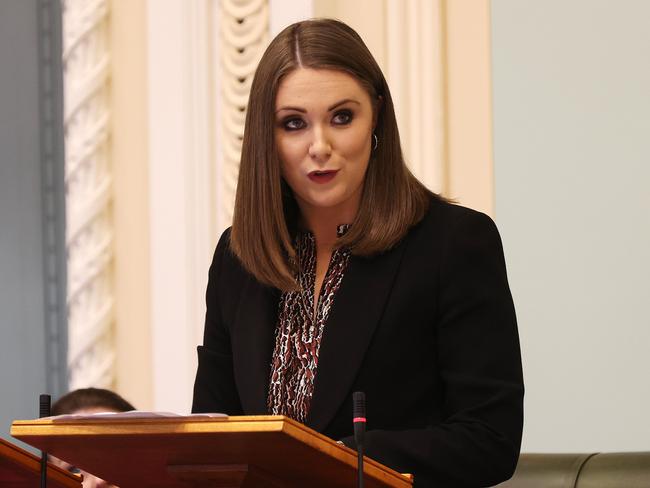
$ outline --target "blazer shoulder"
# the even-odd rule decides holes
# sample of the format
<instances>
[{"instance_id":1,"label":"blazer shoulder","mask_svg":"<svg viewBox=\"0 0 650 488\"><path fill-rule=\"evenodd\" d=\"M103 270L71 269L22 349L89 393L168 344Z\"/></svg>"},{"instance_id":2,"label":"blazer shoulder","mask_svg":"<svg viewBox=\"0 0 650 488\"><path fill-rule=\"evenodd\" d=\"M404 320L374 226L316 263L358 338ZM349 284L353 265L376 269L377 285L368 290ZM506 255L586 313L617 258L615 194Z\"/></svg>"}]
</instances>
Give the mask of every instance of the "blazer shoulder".
<instances>
[{"instance_id":1,"label":"blazer shoulder","mask_svg":"<svg viewBox=\"0 0 650 488\"><path fill-rule=\"evenodd\" d=\"M214 256L219 258L223 257L226 252L230 250L230 239L232 227L227 227L222 233L218 241L215 251Z\"/></svg>"},{"instance_id":2,"label":"blazer shoulder","mask_svg":"<svg viewBox=\"0 0 650 488\"><path fill-rule=\"evenodd\" d=\"M493 270L504 271L506 266L502 239L495 223L491 217L482 212L445 201L434 201L431 206L430 210L422 223L422 229L417 238L419 248L425 248L435 243L438 250L438 258L445 267L457 262L485 263L490 262L494 264Z\"/></svg>"},{"instance_id":3,"label":"blazer shoulder","mask_svg":"<svg viewBox=\"0 0 650 488\"><path fill-rule=\"evenodd\" d=\"M242 265L239 259L232 250L230 237L231 235L231 227L227 227L221 235L215 250L209 272L209 278L211 282L221 284L228 289L238 285L241 286L245 278L249 275Z\"/></svg>"},{"instance_id":4,"label":"blazer shoulder","mask_svg":"<svg viewBox=\"0 0 650 488\"><path fill-rule=\"evenodd\" d=\"M244 269L236 255L234 253L231 247L231 233L232 227L229 227L224 230L220 237L213 256L212 266L219 268L223 272L239 271L240 272L245 273Z\"/></svg>"},{"instance_id":5,"label":"blazer shoulder","mask_svg":"<svg viewBox=\"0 0 650 488\"><path fill-rule=\"evenodd\" d=\"M422 227L425 231L434 232L440 236L450 235L460 231L471 232L469 233L479 232L498 233L496 225L490 216L482 212L445 200L440 197L434 195L431 201L429 209L422 220L418 225Z\"/></svg>"}]
</instances>

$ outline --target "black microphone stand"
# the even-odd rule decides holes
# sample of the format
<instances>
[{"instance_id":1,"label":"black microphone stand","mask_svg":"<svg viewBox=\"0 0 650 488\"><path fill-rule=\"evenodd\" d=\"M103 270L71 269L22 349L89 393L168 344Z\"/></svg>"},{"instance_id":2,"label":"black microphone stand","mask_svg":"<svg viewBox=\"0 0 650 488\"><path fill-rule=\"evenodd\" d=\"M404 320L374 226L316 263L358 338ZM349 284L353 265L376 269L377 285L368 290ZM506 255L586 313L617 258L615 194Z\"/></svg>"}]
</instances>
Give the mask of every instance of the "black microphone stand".
<instances>
[{"instance_id":1,"label":"black microphone stand","mask_svg":"<svg viewBox=\"0 0 650 488\"><path fill-rule=\"evenodd\" d=\"M365 394L362 392L353 392L353 420L355 444L357 449L358 471L358 475L357 484L358 488L364 488L364 478L363 474L364 470L363 459L363 446L366 423L366 415Z\"/></svg>"},{"instance_id":2,"label":"black microphone stand","mask_svg":"<svg viewBox=\"0 0 650 488\"><path fill-rule=\"evenodd\" d=\"M51 402L51 396L47 394L41 394L39 398L39 418L48 417L50 416ZM47 488L47 473L48 455L45 451L41 451L41 469L40 488Z\"/></svg>"}]
</instances>

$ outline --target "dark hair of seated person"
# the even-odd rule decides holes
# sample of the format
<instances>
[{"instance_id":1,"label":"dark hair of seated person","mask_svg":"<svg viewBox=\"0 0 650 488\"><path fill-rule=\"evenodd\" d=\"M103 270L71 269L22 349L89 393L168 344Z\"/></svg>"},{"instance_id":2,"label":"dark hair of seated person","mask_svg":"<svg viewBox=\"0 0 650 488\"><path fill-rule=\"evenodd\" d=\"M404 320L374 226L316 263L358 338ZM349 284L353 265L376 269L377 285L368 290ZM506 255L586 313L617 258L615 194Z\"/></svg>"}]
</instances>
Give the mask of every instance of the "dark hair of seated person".
<instances>
[{"instance_id":1,"label":"dark hair of seated person","mask_svg":"<svg viewBox=\"0 0 650 488\"><path fill-rule=\"evenodd\" d=\"M51 411L53 416L66 414L92 408L104 408L108 411L123 412L130 411L135 409L129 402L116 393L105 389L91 387L72 391L59 398L53 405Z\"/></svg>"}]
</instances>

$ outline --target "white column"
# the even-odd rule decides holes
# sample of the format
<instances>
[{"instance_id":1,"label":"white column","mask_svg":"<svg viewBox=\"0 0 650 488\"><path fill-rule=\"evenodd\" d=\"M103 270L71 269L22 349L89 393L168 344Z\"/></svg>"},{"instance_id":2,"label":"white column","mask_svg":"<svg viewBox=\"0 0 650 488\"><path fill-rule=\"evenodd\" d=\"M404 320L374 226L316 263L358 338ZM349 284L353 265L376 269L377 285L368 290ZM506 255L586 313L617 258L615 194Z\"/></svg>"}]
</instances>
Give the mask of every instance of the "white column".
<instances>
[{"instance_id":1,"label":"white column","mask_svg":"<svg viewBox=\"0 0 650 488\"><path fill-rule=\"evenodd\" d=\"M205 310L204 300L208 269L216 242L220 234L231 222L237 180L246 106L252 77L260 57L268 42L268 0L152 0L148 3L149 153L151 306L155 408L183 412L190 409L192 387L196 368L196 346L201 343Z\"/></svg>"},{"instance_id":2,"label":"white column","mask_svg":"<svg viewBox=\"0 0 650 488\"><path fill-rule=\"evenodd\" d=\"M205 308L203 300L213 243L213 149L214 126L211 112L213 92L211 81L212 46L211 41L211 1L153 0L147 4L149 99L148 119L149 133L149 176L151 301L153 376L153 408L183 412L189 412L193 381L196 369L196 346L200 341Z\"/></svg>"},{"instance_id":3,"label":"white column","mask_svg":"<svg viewBox=\"0 0 650 488\"><path fill-rule=\"evenodd\" d=\"M443 0L386 0L387 70L386 76L393 96L404 151L407 163L416 176L434 192L444 192L446 184L445 98L444 87L445 74L444 57L444 43Z\"/></svg>"}]
</instances>

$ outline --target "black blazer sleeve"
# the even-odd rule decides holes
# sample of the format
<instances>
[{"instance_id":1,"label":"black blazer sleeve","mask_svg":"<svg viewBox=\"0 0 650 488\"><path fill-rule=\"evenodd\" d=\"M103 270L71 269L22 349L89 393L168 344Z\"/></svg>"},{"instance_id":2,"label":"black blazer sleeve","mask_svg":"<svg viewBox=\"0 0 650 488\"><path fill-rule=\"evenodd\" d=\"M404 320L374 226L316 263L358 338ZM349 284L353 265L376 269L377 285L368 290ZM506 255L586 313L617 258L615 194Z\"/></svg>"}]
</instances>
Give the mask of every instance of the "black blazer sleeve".
<instances>
[{"instance_id":1,"label":"black blazer sleeve","mask_svg":"<svg viewBox=\"0 0 650 488\"><path fill-rule=\"evenodd\" d=\"M223 295L221 288L227 283L228 270L224 262L224 257L228 251L230 234L229 229L222 234L217 246L209 272L209 277L206 298L207 309L205 323L203 345L198 347L198 367L194 387L192 412L201 412L224 413L231 415L242 415L243 413L234 378L233 367L233 359L229 329L223 321L222 307L229 304L221 304L220 299Z\"/></svg>"},{"instance_id":2,"label":"black blazer sleeve","mask_svg":"<svg viewBox=\"0 0 650 488\"><path fill-rule=\"evenodd\" d=\"M438 345L430 354L437 356L437 367L442 390L441 422L433 421L428 427L405 430L374 430L366 433L365 454L402 472L416 473L415 486L443 486L466 487L491 486L511 477L517 462L521 441L523 418L523 383L518 335L514 308L507 280L501 240L493 221L483 214L456 206L445 226L433 228L433 232L444 235L439 257L437 293L429 298L437 302L437 315L432 321ZM342 440L349 446L355 445L352 436ZM433 241L438 238L433 233L423 237ZM400 401L400 392L394 392L396 402ZM431 260L423 251L422 261Z\"/></svg>"}]
</instances>

